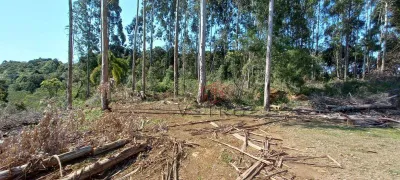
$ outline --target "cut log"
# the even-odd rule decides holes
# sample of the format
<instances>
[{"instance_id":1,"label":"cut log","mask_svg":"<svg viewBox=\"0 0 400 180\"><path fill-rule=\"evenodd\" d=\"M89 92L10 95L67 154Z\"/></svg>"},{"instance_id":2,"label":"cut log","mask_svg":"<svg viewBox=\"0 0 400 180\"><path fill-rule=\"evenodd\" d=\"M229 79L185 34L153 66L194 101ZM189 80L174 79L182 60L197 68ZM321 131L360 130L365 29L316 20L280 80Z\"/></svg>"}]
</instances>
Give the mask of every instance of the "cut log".
<instances>
[{"instance_id":1,"label":"cut log","mask_svg":"<svg viewBox=\"0 0 400 180\"><path fill-rule=\"evenodd\" d=\"M72 160L78 158L82 157L91 153L93 149L92 148L91 146L86 146L73 151L58 155L58 157L61 163L64 163ZM9 170L1 171L0 174L0 180L5 180L12 179L16 177L21 176L25 174L28 166L28 164L12 168ZM47 168L54 167L58 165L58 163L57 159L53 158L48 158L43 161L43 164L45 168Z\"/></svg>"},{"instance_id":2,"label":"cut log","mask_svg":"<svg viewBox=\"0 0 400 180\"><path fill-rule=\"evenodd\" d=\"M367 110L372 109L395 109L396 107L392 105L382 104L365 104L363 105L344 106L340 106L332 109L332 111L336 112L353 111Z\"/></svg>"},{"instance_id":3,"label":"cut log","mask_svg":"<svg viewBox=\"0 0 400 180\"><path fill-rule=\"evenodd\" d=\"M400 120L398 120L390 118L381 118L378 120L385 121L389 121L397 123L400 123Z\"/></svg>"},{"instance_id":4,"label":"cut log","mask_svg":"<svg viewBox=\"0 0 400 180\"><path fill-rule=\"evenodd\" d=\"M122 140L118 140L114 142L97 147L93 149L93 155L95 156L100 154L111 150L116 149L123 146L129 142L129 140L127 139L120 139Z\"/></svg>"},{"instance_id":5,"label":"cut log","mask_svg":"<svg viewBox=\"0 0 400 180\"><path fill-rule=\"evenodd\" d=\"M258 174L265 165L261 161L257 161L257 162L252 165L252 166L239 176L236 180L239 180L252 179Z\"/></svg>"},{"instance_id":6,"label":"cut log","mask_svg":"<svg viewBox=\"0 0 400 180\"><path fill-rule=\"evenodd\" d=\"M147 146L146 144L140 144L140 145L127 148L121 152L112 156L112 157L101 160L95 163L85 167L79 170L74 172L67 176L62 179L66 180L85 179L89 178L93 175L97 174L106 170L114 166L124 160L132 156L141 152L145 151Z\"/></svg>"},{"instance_id":7,"label":"cut log","mask_svg":"<svg viewBox=\"0 0 400 180\"><path fill-rule=\"evenodd\" d=\"M58 155L56 155L59 159L62 164L91 154L96 155L115 149L120 147L128 143L130 141L126 139L122 139L93 149L92 146L86 146L79 148L75 149L75 150ZM26 173L26 167L29 165L27 164L24 165L12 168L9 170L1 171L0 174L0 180L5 180L12 179L16 177L20 176ZM51 157L46 159L42 162L43 166L38 169L33 169L33 172L40 170L44 170L52 167L56 167L60 164L58 164L58 160L55 158Z\"/></svg>"}]
</instances>

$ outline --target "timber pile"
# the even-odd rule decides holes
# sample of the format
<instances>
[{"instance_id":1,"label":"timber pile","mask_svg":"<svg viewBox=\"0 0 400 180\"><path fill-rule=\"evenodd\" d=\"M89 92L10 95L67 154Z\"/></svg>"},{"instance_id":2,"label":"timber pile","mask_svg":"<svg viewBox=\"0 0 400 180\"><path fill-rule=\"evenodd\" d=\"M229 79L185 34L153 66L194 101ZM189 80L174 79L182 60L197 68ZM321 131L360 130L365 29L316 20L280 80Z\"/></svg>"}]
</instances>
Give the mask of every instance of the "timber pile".
<instances>
[{"instance_id":1,"label":"timber pile","mask_svg":"<svg viewBox=\"0 0 400 180\"><path fill-rule=\"evenodd\" d=\"M131 141L127 139L122 139L117 141L97 147L87 146L81 147L69 152L58 155L53 156L42 160L36 160L20 166L12 168L8 170L0 171L0 180L16 179L27 178L35 175L39 173L45 173L49 170L53 168L59 168L60 174L58 177L63 177L64 168L63 165L72 161L97 155L117 149L124 146ZM65 177L67 179L84 179L110 168L120 162L138 153L146 150L147 144L141 144L136 146L132 146L115 155L110 158L105 159L97 162L95 164L73 173Z\"/></svg>"},{"instance_id":2,"label":"timber pile","mask_svg":"<svg viewBox=\"0 0 400 180\"><path fill-rule=\"evenodd\" d=\"M342 168L342 165L332 157L328 155L316 157L307 156L295 157L290 157L285 151L272 148L272 144L273 145L277 146L282 140L278 138L273 138L266 135L255 133L248 130L244 129L242 135L238 133L233 133L232 136L241 141L243 144L241 148L236 147L232 145L222 142L216 139L208 138L212 141L227 147L238 152L243 156L244 155L254 160L251 166L247 168L240 168L237 166L241 163L242 159L241 157L238 162L231 163L232 166L239 174L236 180L246 180L253 179L257 176L264 179L292 179L296 176L287 170L291 167L284 162L297 163L309 165L315 165L322 166L315 163L308 163L304 160L315 159L320 159L322 158L327 159L333 162L337 168ZM248 146L257 151L259 153L257 154L252 153L246 150ZM260 142L259 140L249 137L251 136L256 136L265 138ZM289 149L303 152L303 151L293 148L281 146L282 149ZM211 122L210 124L216 128L220 127L217 123ZM261 143L261 146L256 143Z\"/></svg>"}]
</instances>

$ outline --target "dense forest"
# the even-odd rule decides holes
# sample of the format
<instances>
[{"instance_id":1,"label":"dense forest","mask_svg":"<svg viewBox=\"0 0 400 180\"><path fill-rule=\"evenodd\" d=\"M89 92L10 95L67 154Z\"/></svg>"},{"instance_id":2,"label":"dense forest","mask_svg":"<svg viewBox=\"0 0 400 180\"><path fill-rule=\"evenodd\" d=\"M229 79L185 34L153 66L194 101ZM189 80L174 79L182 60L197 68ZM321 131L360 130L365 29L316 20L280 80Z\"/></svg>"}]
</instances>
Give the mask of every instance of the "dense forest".
<instances>
[{"instance_id":1,"label":"dense forest","mask_svg":"<svg viewBox=\"0 0 400 180\"><path fill-rule=\"evenodd\" d=\"M197 86L202 66L206 75L206 90L230 88L235 89L231 100L249 104L262 105L262 95L264 91L267 49L269 2L258 0L211 0L206 2L202 21L200 2L192 0L184 1L147 1L139 3L137 9L121 8L118 0L108 1L106 11L107 32L109 43L107 56L109 76L116 87L121 86L130 87L134 90L145 91L147 84L149 92L169 92L179 95L197 94ZM348 81L354 79L363 79L370 74L390 74L395 75L399 73L400 63L398 59L398 35L400 3L396 1L354 0L334 1L322 0L286 1L276 0L272 9L271 33L271 88L295 94L306 93L305 83L311 81L328 82L334 80ZM70 21L73 46L71 57L76 57L73 66L73 84L74 98L83 99L88 98L97 92L96 87L101 83L102 57L102 19L101 4L99 0L76 0L71 3ZM66 89L68 65L52 59L38 59L27 62L5 61L0 65L0 98L3 102L12 101L22 101L15 98L16 94L32 94L39 90L48 92L48 97L59 95L62 100L64 93L58 89ZM137 14L128 26L123 27L121 16L122 10ZM202 54L201 41L204 40L204 54ZM203 65L200 56L205 56ZM155 41L159 41L158 46L153 45ZM204 35L200 30L203 24ZM222 93L214 95L223 97Z\"/></svg>"}]
</instances>

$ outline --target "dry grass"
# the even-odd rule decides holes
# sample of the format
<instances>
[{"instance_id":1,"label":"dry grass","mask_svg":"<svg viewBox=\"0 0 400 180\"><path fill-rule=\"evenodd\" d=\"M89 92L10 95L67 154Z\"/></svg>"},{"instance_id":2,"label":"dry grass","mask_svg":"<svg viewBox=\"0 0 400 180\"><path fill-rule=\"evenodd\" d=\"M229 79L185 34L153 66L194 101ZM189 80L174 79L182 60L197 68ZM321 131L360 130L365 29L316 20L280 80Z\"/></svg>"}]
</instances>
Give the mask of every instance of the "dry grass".
<instances>
[{"instance_id":1,"label":"dry grass","mask_svg":"<svg viewBox=\"0 0 400 180\"><path fill-rule=\"evenodd\" d=\"M116 113L105 113L101 118L92 121L86 120L85 115L82 110L75 110L68 113L56 109L49 106L45 112L43 117L38 125L33 127L24 127L21 133L6 139L0 145L0 159L3 159L0 163L0 170L2 170L17 166L40 159L43 159L53 155L69 151L73 148L80 147L86 145L91 145L96 146L123 138L132 138L136 137L137 131L140 126L141 122L136 120L136 117L132 115L123 115Z\"/></svg>"}]
</instances>

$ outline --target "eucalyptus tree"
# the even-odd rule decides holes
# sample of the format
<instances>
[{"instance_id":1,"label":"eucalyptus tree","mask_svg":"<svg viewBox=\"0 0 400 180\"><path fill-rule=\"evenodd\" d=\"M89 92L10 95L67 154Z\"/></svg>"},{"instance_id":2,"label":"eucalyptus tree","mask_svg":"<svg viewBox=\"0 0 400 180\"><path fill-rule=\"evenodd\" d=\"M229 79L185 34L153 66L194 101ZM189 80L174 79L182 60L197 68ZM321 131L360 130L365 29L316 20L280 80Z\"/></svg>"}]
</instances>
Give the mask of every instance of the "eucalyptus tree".
<instances>
[{"instance_id":1,"label":"eucalyptus tree","mask_svg":"<svg viewBox=\"0 0 400 180\"><path fill-rule=\"evenodd\" d=\"M179 39L179 4L179 0L176 0L175 20L175 33L174 52L174 96L175 98L178 96L179 84L178 70L179 56L179 45L178 47Z\"/></svg>"},{"instance_id":2,"label":"eucalyptus tree","mask_svg":"<svg viewBox=\"0 0 400 180\"><path fill-rule=\"evenodd\" d=\"M272 40L273 28L274 4L274 0L270 0L269 3L268 25L267 45L266 60L265 75L264 94L264 110L268 112L270 107L270 77L271 71L270 73L271 67L271 56Z\"/></svg>"},{"instance_id":3,"label":"eucalyptus tree","mask_svg":"<svg viewBox=\"0 0 400 180\"><path fill-rule=\"evenodd\" d=\"M72 108L72 74L73 56L73 19L72 4L72 0L69 0L69 32L68 51L68 72L67 91L67 107L70 111Z\"/></svg>"},{"instance_id":4,"label":"eucalyptus tree","mask_svg":"<svg viewBox=\"0 0 400 180\"><path fill-rule=\"evenodd\" d=\"M135 17L136 21L134 29L133 41L132 46L133 46L132 55L132 89L133 93L135 91L136 81L136 74L135 70L136 58L136 45L137 35L139 20L139 4L140 0L137 0L136 19Z\"/></svg>"},{"instance_id":5,"label":"eucalyptus tree","mask_svg":"<svg viewBox=\"0 0 400 180\"><path fill-rule=\"evenodd\" d=\"M107 110L109 109L108 102L108 96L109 90L108 85L109 87L108 80L108 45L109 47L108 40L109 42L108 35L108 15L107 17L108 11L108 1L106 0L101 0L101 20L102 24L101 28L102 36L102 60L101 73L102 71L101 80L101 88L100 86L101 92L101 98L102 110Z\"/></svg>"},{"instance_id":6,"label":"eucalyptus tree","mask_svg":"<svg viewBox=\"0 0 400 180\"><path fill-rule=\"evenodd\" d=\"M199 59L199 86L198 90L197 101L198 103L202 103L205 99L204 100L206 81L206 75L205 56L205 50L206 42L205 44L206 34L205 36L206 30L206 4L206 0L201 0L200 3L200 40Z\"/></svg>"},{"instance_id":7,"label":"eucalyptus tree","mask_svg":"<svg viewBox=\"0 0 400 180\"><path fill-rule=\"evenodd\" d=\"M142 96L145 97L146 91L146 65L145 61L146 57L146 0L143 0L143 28L142 26L143 32L143 50L142 61Z\"/></svg>"}]
</instances>

